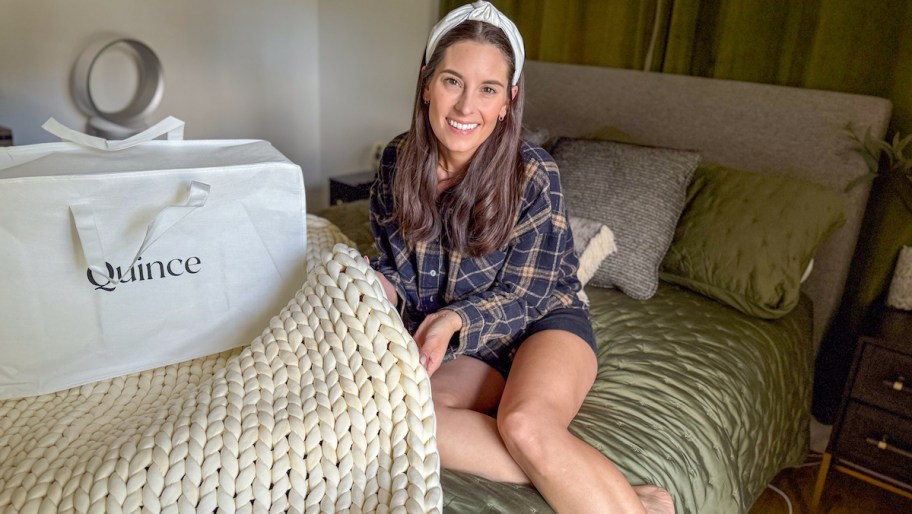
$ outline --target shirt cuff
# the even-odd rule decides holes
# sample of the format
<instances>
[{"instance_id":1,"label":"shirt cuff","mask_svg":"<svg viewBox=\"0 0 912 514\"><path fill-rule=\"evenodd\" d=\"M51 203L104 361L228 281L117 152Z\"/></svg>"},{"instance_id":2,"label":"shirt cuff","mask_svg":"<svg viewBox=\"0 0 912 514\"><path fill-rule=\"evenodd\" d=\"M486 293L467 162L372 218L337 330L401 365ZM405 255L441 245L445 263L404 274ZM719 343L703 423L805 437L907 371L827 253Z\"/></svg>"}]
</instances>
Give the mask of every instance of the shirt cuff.
<instances>
[{"instance_id":1,"label":"shirt cuff","mask_svg":"<svg viewBox=\"0 0 912 514\"><path fill-rule=\"evenodd\" d=\"M470 301L463 300L444 307L440 310L448 310L454 312L460 317L462 324L459 334L459 347L455 350L455 354L459 355L464 353L469 350L477 348L480 342L480 328L483 324L483 316L479 309Z\"/></svg>"}]
</instances>

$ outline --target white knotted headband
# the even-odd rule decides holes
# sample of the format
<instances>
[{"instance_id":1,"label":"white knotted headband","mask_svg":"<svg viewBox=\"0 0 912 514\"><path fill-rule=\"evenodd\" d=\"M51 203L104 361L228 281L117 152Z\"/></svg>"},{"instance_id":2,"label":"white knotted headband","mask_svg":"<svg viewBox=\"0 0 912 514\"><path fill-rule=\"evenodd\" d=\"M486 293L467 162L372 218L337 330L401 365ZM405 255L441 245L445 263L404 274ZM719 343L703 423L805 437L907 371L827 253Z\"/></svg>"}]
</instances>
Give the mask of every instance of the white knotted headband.
<instances>
[{"instance_id":1,"label":"white knotted headband","mask_svg":"<svg viewBox=\"0 0 912 514\"><path fill-rule=\"evenodd\" d=\"M524 61L524 45L523 40L515 24L506 16L487 1L478 1L454 9L434 26L429 37L425 54L425 62L429 62L432 55L441 38L448 32L465 21L481 21L499 28L504 32L513 50L515 65L515 69L512 80L512 86L517 84L521 73Z\"/></svg>"}]
</instances>

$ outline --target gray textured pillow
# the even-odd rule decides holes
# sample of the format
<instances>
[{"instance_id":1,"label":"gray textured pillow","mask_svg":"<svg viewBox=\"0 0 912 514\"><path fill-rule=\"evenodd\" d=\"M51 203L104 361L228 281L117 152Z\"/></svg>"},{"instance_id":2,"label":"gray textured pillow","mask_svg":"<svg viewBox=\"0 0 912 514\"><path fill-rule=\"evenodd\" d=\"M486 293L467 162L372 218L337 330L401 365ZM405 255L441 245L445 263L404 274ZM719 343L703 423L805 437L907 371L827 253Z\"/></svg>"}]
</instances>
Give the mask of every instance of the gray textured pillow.
<instances>
[{"instance_id":1,"label":"gray textured pillow","mask_svg":"<svg viewBox=\"0 0 912 514\"><path fill-rule=\"evenodd\" d=\"M644 300L654 295L658 285L660 264L672 240L677 222L684 208L687 186L700 160L698 152L630 145L608 141L562 138L557 140L551 152L560 169L562 186L568 210L571 214L595 220L610 227L614 234L617 251L602 262L589 284L602 287L616 287L632 298Z\"/></svg>"}]
</instances>

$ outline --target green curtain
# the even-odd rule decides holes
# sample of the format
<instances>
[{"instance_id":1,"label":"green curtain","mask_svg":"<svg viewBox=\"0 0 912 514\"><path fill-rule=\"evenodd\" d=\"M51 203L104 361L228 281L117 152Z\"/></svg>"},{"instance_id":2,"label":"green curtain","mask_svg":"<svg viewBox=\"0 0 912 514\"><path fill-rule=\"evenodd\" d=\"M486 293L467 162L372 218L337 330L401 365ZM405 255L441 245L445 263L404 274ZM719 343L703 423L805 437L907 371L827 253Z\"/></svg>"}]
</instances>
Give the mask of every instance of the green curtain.
<instances>
[{"instance_id":1,"label":"green curtain","mask_svg":"<svg viewBox=\"0 0 912 514\"><path fill-rule=\"evenodd\" d=\"M894 127L903 133L912 132L912 3L908 0L496 0L492 2L516 23L525 39L528 59L638 69L874 95L890 98L895 104ZM441 0L441 14L467 2L463 0Z\"/></svg>"},{"instance_id":2,"label":"green curtain","mask_svg":"<svg viewBox=\"0 0 912 514\"><path fill-rule=\"evenodd\" d=\"M912 0L492 0L495 5L516 22L525 39L528 59L636 69L872 95L889 98L894 104L892 130L904 134L912 133ZM832 422L862 323L874 305L882 305L900 247L912 244L912 214L901 198L912 195L909 181L882 176L875 180L843 301L831 331L825 339L817 363L814 412L821 421ZM467 2L463 0L442 0L441 14Z\"/></svg>"},{"instance_id":3,"label":"green curtain","mask_svg":"<svg viewBox=\"0 0 912 514\"><path fill-rule=\"evenodd\" d=\"M498 0L493 3L513 20L523 35L527 58L536 60L628 68L642 68L649 47L652 28L656 17L656 2L609 1L519 0ZM467 2L445 0L441 4L441 14Z\"/></svg>"},{"instance_id":4,"label":"green curtain","mask_svg":"<svg viewBox=\"0 0 912 514\"><path fill-rule=\"evenodd\" d=\"M677 0L673 6L666 53L660 69L665 72L865 94L890 98L896 106L895 127L905 133L912 130L912 2L901 0Z\"/></svg>"}]
</instances>

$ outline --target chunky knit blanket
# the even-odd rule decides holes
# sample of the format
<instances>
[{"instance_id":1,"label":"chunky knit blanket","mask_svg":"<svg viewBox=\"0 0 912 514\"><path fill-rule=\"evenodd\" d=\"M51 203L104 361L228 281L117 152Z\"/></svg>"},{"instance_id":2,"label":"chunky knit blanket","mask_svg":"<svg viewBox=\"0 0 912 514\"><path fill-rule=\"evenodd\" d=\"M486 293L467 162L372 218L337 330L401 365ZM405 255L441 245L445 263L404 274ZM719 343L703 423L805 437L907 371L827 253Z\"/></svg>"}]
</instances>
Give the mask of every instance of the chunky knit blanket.
<instances>
[{"instance_id":1,"label":"chunky knit blanket","mask_svg":"<svg viewBox=\"0 0 912 514\"><path fill-rule=\"evenodd\" d=\"M429 381L418 361L417 349L366 263L345 237L325 220L308 216L307 282L261 335L248 346L220 354L50 394L0 402L0 512L180 512L441 512L442 506L439 459L435 439L435 421Z\"/></svg>"}]
</instances>

